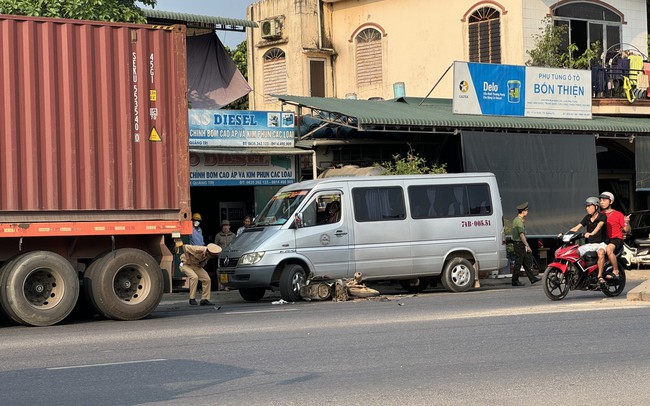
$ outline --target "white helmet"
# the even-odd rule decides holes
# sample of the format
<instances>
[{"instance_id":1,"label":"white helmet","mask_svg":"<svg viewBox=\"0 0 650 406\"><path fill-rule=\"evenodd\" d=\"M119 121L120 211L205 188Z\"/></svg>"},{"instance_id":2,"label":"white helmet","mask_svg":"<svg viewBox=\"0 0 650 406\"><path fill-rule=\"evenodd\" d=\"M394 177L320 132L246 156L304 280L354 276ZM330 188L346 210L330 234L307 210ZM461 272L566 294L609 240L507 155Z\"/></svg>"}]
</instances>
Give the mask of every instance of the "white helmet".
<instances>
[{"instance_id":1,"label":"white helmet","mask_svg":"<svg viewBox=\"0 0 650 406\"><path fill-rule=\"evenodd\" d=\"M609 199L611 204L612 203L614 202L614 195L610 192L604 192L600 194L599 198L604 199Z\"/></svg>"}]
</instances>

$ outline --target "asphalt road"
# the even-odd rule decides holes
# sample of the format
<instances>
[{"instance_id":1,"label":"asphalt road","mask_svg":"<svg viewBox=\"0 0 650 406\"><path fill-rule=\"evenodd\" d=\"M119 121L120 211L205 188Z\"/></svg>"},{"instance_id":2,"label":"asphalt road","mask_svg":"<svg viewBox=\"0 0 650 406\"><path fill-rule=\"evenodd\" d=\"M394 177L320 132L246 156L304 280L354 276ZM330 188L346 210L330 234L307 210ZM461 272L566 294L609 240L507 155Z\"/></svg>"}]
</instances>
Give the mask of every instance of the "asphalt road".
<instances>
[{"instance_id":1,"label":"asphalt road","mask_svg":"<svg viewBox=\"0 0 650 406\"><path fill-rule=\"evenodd\" d=\"M572 292L561 302L549 302L539 285L521 288L495 288L456 294L436 291L416 296L387 296L388 301L318 302L273 306L270 299L254 304L222 300L222 309L192 307L169 300L148 319L135 322L91 321L36 328L3 325L0 329L0 403L4 405L63 404L124 405L144 404L169 405L343 405L415 405L476 404L485 405L558 404L567 405L644 404L650 397L650 350L649 342L650 306L644 302L627 302L624 297L609 299L597 292Z\"/></svg>"}]
</instances>

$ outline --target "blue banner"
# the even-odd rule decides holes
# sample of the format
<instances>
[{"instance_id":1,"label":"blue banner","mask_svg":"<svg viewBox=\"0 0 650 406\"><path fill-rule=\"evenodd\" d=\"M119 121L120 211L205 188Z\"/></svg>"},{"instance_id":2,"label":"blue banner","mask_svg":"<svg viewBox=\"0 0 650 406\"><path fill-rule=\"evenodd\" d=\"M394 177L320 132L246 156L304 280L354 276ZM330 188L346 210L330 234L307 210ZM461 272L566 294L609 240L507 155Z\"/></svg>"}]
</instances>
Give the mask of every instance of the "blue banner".
<instances>
[{"instance_id":1,"label":"blue banner","mask_svg":"<svg viewBox=\"0 0 650 406\"><path fill-rule=\"evenodd\" d=\"M224 110L198 110L190 109L188 113L189 129L189 146L265 147L294 147L294 112L266 111Z\"/></svg>"},{"instance_id":2,"label":"blue banner","mask_svg":"<svg viewBox=\"0 0 650 406\"><path fill-rule=\"evenodd\" d=\"M454 89L453 112L457 114L566 118L591 119L591 72L586 70L531 67L493 64L454 62Z\"/></svg>"}]
</instances>

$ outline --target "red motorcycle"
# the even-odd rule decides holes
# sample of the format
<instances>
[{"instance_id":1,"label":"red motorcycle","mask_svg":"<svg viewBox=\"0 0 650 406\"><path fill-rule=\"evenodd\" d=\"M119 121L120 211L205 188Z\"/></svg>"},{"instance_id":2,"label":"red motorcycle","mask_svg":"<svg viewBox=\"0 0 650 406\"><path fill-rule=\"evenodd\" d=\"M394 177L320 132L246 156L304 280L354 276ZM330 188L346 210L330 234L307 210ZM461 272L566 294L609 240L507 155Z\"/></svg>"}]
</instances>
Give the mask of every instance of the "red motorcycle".
<instances>
[{"instance_id":1,"label":"red motorcycle","mask_svg":"<svg viewBox=\"0 0 650 406\"><path fill-rule=\"evenodd\" d=\"M625 270L629 268L629 262L621 256L622 252L617 253L617 259L619 275L616 279L611 264L606 260L603 274L606 284L599 283L598 278L597 253L593 251L587 252L582 258L579 254L577 241L583 238L583 233L569 233L560 236L562 244L555 252L555 259L548 266L543 275L543 288L547 297L552 300L562 300L570 290L601 291L608 297L614 297L620 295L624 290L626 281Z\"/></svg>"}]
</instances>

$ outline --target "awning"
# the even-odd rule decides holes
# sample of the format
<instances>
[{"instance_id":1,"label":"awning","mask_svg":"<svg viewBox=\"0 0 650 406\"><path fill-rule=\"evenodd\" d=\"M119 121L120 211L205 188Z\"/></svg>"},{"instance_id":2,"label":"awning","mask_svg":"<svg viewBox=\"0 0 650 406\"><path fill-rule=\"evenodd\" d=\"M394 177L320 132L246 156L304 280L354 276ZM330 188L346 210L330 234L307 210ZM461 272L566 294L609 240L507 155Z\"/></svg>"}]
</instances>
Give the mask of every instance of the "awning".
<instances>
[{"instance_id":1,"label":"awning","mask_svg":"<svg viewBox=\"0 0 650 406\"><path fill-rule=\"evenodd\" d=\"M257 23L248 20L211 16L193 14L178 12L174 12L143 8L142 10L149 23L173 24L180 23L184 24L189 28L206 28L218 30L233 31L245 31L247 27L252 28L258 27Z\"/></svg>"},{"instance_id":2,"label":"awning","mask_svg":"<svg viewBox=\"0 0 650 406\"><path fill-rule=\"evenodd\" d=\"M315 117L321 120L355 128L359 131L407 132L448 132L456 130L497 131L506 130L555 134L593 134L623 137L642 134L650 135L650 118L595 116L589 120L556 119L544 118L465 115L454 114L452 110L452 99L442 99L402 98L384 101L343 99L281 95L273 95L284 103L302 108L311 109Z\"/></svg>"},{"instance_id":3,"label":"awning","mask_svg":"<svg viewBox=\"0 0 650 406\"><path fill-rule=\"evenodd\" d=\"M235 147L191 147L189 150L190 153L213 154L220 155L312 155L312 174L314 179L318 177L316 162L316 151L297 148L286 147L280 148L257 148Z\"/></svg>"}]
</instances>

